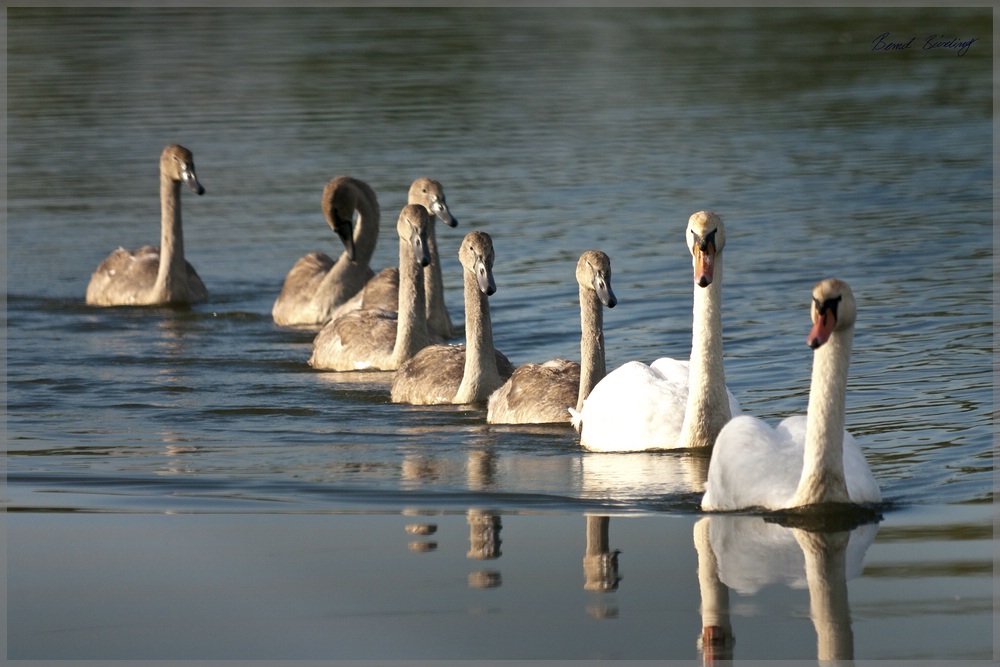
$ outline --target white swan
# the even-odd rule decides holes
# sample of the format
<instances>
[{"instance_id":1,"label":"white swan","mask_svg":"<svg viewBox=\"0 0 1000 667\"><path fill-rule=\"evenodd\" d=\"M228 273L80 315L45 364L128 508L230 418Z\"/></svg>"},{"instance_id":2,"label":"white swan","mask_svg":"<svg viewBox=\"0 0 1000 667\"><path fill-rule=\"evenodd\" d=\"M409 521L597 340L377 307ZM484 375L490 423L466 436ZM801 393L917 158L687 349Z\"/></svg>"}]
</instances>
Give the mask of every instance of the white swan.
<instances>
[{"instance_id":1,"label":"white swan","mask_svg":"<svg viewBox=\"0 0 1000 667\"><path fill-rule=\"evenodd\" d=\"M375 249L379 231L380 211L376 195L369 185L358 179L347 176L339 176L330 180L324 189L321 202L326 220L344 244L345 249L336 262L323 252L312 252L299 259L288 273L272 309L272 315L276 324L284 326L312 326L323 325L331 319L334 308L356 294L374 274L369 264ZM355 210L358 214L356 227L353 221Z\"/></svg>"},{"instance_id":2,"label":"white swan","mask_svg":"<svg viewBox=\"0 0 1000 667\"><path fill-rule=\"evenodd\" d=\"M391 398L393 402L423 405L436 404L462 404L483 403L513 372L514 368L507 358L494 348L488 298L497 290L493 276L494 250L491 237L484 232L474 231L466 235L460 247L459 258L464 270L464 291L466 334L466 345L434 345L424 348L400 366L391 383Z\"/></svg>"},{"instance_id":3,"label":"white swan","mask_svg":"<svg viewBox=\"0 0 1000 667\"><path fill-rule=\"evenodd\" d=\"M694 300L691 356L689 362L665 358L658 359L648 366L638 361L628 362L610 373L595 386L573 423L581 433L581 445L588 450L610 452L637 451L711 446L722 427L732 415L740 412L739 404L725 386L721 309L722 256L725 240L723 221L713 212L702 211L691 215L686 230L686 239L693 258L694 278Z\"/></svg>"},{"instance_id":4,"label":"white swan","mask_svg":"<svg viewBox=\"0 0 1000 667\"><path fill-rule=\"evenodd\" d=\"M576 268L581 314L581 364L559 358L540 364L529 363L518 367L508 381L489 397L487 419L488 423L505 424L553 423L571 421L570 409L580 409L593 388L605 375L605 354L602 305L612 308L618 303L611 287L611 266L609 256L598 250L590 250L581 255Z\"/></svg>"},{"instance_id":5,"label":"white swan","mask_svg":"<svg viewBox=\"0 0 1000 667\"><path fill-rule=\"evenodd\" d=\"M435 219L439 219L450 227L457 227L458 221L451 213L446 200L443 187L437 180L421 177L413 181L408 192L408 204L420 204L428 210L430 217L427 239L431 262L424 270L427 323L429 332L443 339L452 338L455 334L445 303L443 281L435 230ZM397 267L387 267L373 276L356 295L335 308L330 319L335 319L353 310L362 309L377 309L393 311L397 308L399 276Z\"/></svg>"},{"instance_id":6,"label":"white swan","mask_svg":"<svg viewBox=\"0 0 1000 667\"><path fill-rule=\"evenodd\" d=\"M749 508L784 509L829 503L873 504L881 501L880 490L870 471L859 444L844 428L847 376L856 316L855 300L849 285L836 279L826 279L813 288L811 312L813 324L807 343L815 350L807 415L787 418L775 429L758 419L747 416L735 417L719 434L711 457L702 508L706 510L733 510Z\"/></svg>"},{"instance_id":7,"label":"white swan","mask_svg":"<svg viewBox=\"0 0 1000 667\"><path fill-rule=\"evenodd\" d=\"M144 246L132 253L120 247L103 260L91 277L86 293L86 304L100 306L178 304L199 303L207 300L207 290L193 266L185 260L181 217L180 186L182 182L197 194L206 192L196 177L192 153L181 145L167 145L160 157L161 246Z\"/></svg>"},{"instance_id":8,"label":"white swan","mask_svg":"<svg viewBox=\"0 0 1000 667\"><path fill-rule=\"evenodd\" d=\"M424 310L423 268L430 262L427 241L428 213L423 206L412 204L402 208L397 224L399 239L399 272L400 278L397 312L378 310L355 310L327 323L315 338L309 365L317 369L346 371L361 370L395 370L403 362L429 343Z\"/></svg>"}]
</instances>

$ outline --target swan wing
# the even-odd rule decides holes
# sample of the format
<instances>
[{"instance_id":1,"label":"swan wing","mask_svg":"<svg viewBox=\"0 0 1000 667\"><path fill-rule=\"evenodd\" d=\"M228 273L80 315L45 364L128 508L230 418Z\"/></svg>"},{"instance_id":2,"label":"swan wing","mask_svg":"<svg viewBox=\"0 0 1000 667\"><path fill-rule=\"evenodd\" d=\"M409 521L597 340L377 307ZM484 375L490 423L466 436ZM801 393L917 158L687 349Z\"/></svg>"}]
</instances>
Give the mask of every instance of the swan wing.
<instances>
[{"instance_id":1,"label":"swan wing","mask_svg":"<svg viewBox=\"0 0 1000 667\"><path fill-rule=\"evenodd\" d=\"M321 313L323 309L316 306L314 301L322 281L334 265L334 261L325 253L311 252L299 259L287 273L280 292L272 308L272 317L278 325L321 324L325 322L326 313Z\"/></svg>"},{"instance_id":2,"label":"swan wing","mask_svg":"<svg viewBox=\"0 0 1000 667\"><path fill-rule=\"evenodd\" d=\"M793 440L790 434L798 430L798 420L805 417L788 418L777 429L754 417L739 415L728 422L719 433L712 452L702 505L702 509L723 511L753 508L781 509L795 493L801 474L803 458L803 440Z\"/></svg>"},{"instance_id":3,"label":"swan wing","mask_svg":"<svg viewBox=\"0 0 1000 667\"><path fill-rule=\"evenodd\" d=\"M847 485L849 499L855 504L872 504L881 502L881 494L877 483L869 468L860 444L846 429L843 436L843 456L844 474ZM778 427L785 438L797 443L805 444L807 420L806 416L799 415L785 419Z\"/></svg>"},{"instance_id":4,"label":"swan wing","mask_svg":"<svg viewBox=\"0 0 1000 667\"><path fill-rule=\"evenodd\" d=\"M390 393L392 402L418 405L451 404L464 377L465 357L465 345L433 345L424 348L400 366L393 378Z\"/></svg>"},{"instance_id":5,"label":"swan wing","mask_svg":"<svg viewBox=\"0 0 1000 667\"><path fill-rule=\"evenodd\" d=\"M272 309L272 316L279 325L320 325L330 321L334 309L356 294L374 274L371 268L354 263L342 256L336 262L323 252L311 252L299 259L288 273Z\"/></svg>"},{"instance_id":6,"label":"swan wing","mask_svg":"<svg viewBox=\"0 0 1000 667\"><path fill-rule=\"evenodd\" d=\"M686 362L669 363L662 359L649 366L637 361L628 362L611 372L597 384L585 402L581 414L582 425L581 444L590 451L637 451L673 448L681 428L687 401L687 373L678 371Z\"/></svg>"},{"instance_id":7,"label":"swan wing","mask_svg":"<svg viewBox=\"0 0 1000 667\"><path fill-rule=\"evenodd\" d=\"M328 323L314 338L312 355L309 361L310 366L323 370L351 371L356 370L391 370L388 366L395 344L397 325L396 313L381 311L354 311Z\"/></svg>"},{"instance_id":8,"label":"swan wing","mask_svg":"<svg viewBox=\"0 0 1000 667\"><path fill-rule=\"evenodd\" d=\"M569 407L574 407L578 397L580 377L580 364L563 359L555 359L541 364L530 363L518 367L504 384L491 395L488 401L487 422L492 423L517 424L570 422Z\"/></svg>"},{"instance_id":9,"label":"swan wing","mask_svg":"<svg viewBox=\"0 0 1000 667\"><path fill-rule=\"evenodd\" d=\"M188 287L192 303L202 303L208 300L208 292L202 280L193 266L190 262L185 261L187 276Z\"/></svg>"},{"instance_id":10,"label":"swan wing","mask_svg":"<svg viewBox=\"0 0 1000 667\"><path fill-rule=\"evenodd\" d=\"M154 287L159 267L159 248L154 246L144 246L133 252L120 247L109 254L100 264L92 275L86 292L86 303L94 305L125 305L138 303L141 296Z\"/></svg>"},{"instance_id":11,"label":"swan wing","mask_svg":"<svg viewBox=\"0 0 1000 667\"><path fill-rule=\"evenodd\" d=\"M849 497L852 502L859 504L873 504L882 502L882 498L879 486L870 469L859 442L849 433L845 429L843 446L844 458L844 471Z\"/></svg>"},{"instance_id":12,"label":"swan wing","mask_svg":"<svg viewBox=\"0 0 1000 667\"><path fill-rule=\"evenodd\" d=\"M686 402L687 391L690 375L690 361L664 357L654 361L650 366L663 377L665 381L684 388ZM731 416L736 416L742 414L742 410L738 400L726 386L726 391L729 402Z\"/></svg>"}]
</instances>

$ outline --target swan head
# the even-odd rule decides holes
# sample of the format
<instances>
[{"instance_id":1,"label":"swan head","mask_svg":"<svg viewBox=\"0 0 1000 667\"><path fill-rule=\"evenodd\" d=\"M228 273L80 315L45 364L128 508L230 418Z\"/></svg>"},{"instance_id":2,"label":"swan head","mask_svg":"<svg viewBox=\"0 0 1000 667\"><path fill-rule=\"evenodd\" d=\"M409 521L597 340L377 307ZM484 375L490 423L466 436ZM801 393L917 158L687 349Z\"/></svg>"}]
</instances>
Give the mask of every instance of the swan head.
<instances>
[{"instance_id":1,"label":"swan head","mask_svg":"<svg viewBox=\"0 0 1000 667\"><path fill-rule=\"evenodd\" d=\"M446 201L443 187L438 181L428 178L418 178L411 185L408 196L408 202L412 204L422 204L431 215L435 216L450 227L456 227L458 223L457 219L451 214Z\"/></svg>"},{"instance_id":2,"label":"swan head","mask_svg":"<svg viewBox=\"0 0 1000 667\"><path fill-rule=\"evenodd\" d=\"M604 252L597 250L591 250L582 254L578 262L576 273L576 277L580 286L595 291L602 304L610 309L616 305L617 301L611 285L611 264L610 259Z\"/></svg>"},{"instance_id":3,"label":"swan head","mask_svg":"<svg viewBox=\"0 0 1000 667\"><path fill-rule=\"evenodd\" d=\"M465 270L473 274L476 278L479 289L483 294L490 296L496 292L496 286L493 275L494 253L493 243L489 234L479 231L473 231L466 235L460 247L459 254L460 261Z\"/></svg>"},{"instance_id":4,"label":"swan head","mask_svg":"<svg viewBox=\"0 0 1000 667\"><path fill-rule=\"evenodd\" d=\"M177 144L171 144L166 147L161 155L161 172L167 174L172 180L182 182L198 195L204 194L205 190L197 178L193 158L191 151Z\"/></svg>"},{"instance_id":5,"label":"swan head","mask_svg":"<svg viewBox=\"0 0 1000 667\"><path fill-rule=\"evenodd\" d=\"M402 242L406 243L410 246L415 261L422 267L428 266L431 260L427 242L427 235L429 223L429 213L421 204L408 204L401 211L397 224L397 231Z\"/></svg>"},{"instance_id":6,"label":"swan head","mask_svg":"<svg viewBox=\"0 0 1000 667\"><path fill-rule=\"evenodd\" d=\"M849 329L854 326L856 317L856 305L852 290L846 282L832 278L818 282L813 288L812 297L811 314L813 326L807 339L808 345L814 350L828 341L833 332Z\"/></svg>"},{"instance_id":7,"label":"swan head","mask_svg":"<svg viewBox=\"0 0 1000 667\"><path fill-rule=\"evenodd\" d=\"M723 222L718 215L710 211L700 211L689 217L686 233L686 239L693 258L694 278L695 284L701 287L708 287L713 281L716 262L725 245L725 231Z\"/></svg>"},{"instance_id":8,"label":"swan head","mask_svg":"<svg viewBox=\"0 0 1000 667\"><path fill-rule=\"evenodd\" d=\"M335 177L328 182L324 189L322 197L322 208L327 221L344 245L348 259L352 261L355 259L355 249L353 236L354 218L354 212L357 207L357 193L349 181L341 177Z\"/></svg>"}]
</instances>

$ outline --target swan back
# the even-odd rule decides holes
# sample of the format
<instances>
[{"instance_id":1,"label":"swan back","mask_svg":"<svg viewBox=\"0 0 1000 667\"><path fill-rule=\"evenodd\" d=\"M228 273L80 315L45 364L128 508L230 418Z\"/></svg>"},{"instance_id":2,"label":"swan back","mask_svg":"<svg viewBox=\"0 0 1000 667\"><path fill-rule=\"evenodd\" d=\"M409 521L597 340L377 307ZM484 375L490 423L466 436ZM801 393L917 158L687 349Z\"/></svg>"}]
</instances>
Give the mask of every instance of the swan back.
<instances>
[{"instance_id":1,"label":"swan back","mask_svg":"<svg viewBox=\"0 0 1000 667\"><path fill-rule=\"evenodd\" d=\"M197 177L191 151L175 143L165 147L160 156L161 245L157 246L144 246L133 253L120 247L103 260L91 277L86 292L86 303L100 306L186 304L207 301L207 290L193 266L185 260L180 200L180 184L183 183L199 196L206 191Z\"/></svg>"},{"instance_id":2,"label":"swan back","mask_svg":"<svg viewBox=\"0 0 1000 667\"><path fill-rule=\"evenodd\" d=\"M427 241L428 212L421 205L408 205L402 209L397 222L397 233L399 237L399 302L396 312L377 310L357 310L349 312L325 325L314 340L312 355L309 362L314 368L332 370L394 370L403 362L429 343L424 312L424 300L422 270L430 263Z\"/></svg>"},{"instance_id":3,"label":"swan back","mask_svg":"<svg viewBox=\"0 0 1000 667\"><path fill-rule=\"evenodd\" d=\"M484 232L474 231L466 235L460 247L459 258L462 266L466 316L466 345L435 345L424 348L401 366L393 378L390 395L394 402L417 404L466 404L482 402L513 373L513 367L507 358L494 349L488 302L488 297L497 291L493 274L494 250L491 237Z\"/></svg>"},{"instance_id":4,"label":"swan back","mask_svg":"<svg viewBox=\"0 0 1000 667\"><path fill-rule=\"evenodd\" d=\"M526 364L518 368L510 378L489 397L487 421L491 423L504 423L513 424L570 422L595 384L605 375L605 354L602 305L611 308L617 303L611 284L611 262L606 254L598 250L592 250L581 254L576 267L576 278L579 288L581 315L581 363L560 359L554 359L543 364Z\"/></svg>"},{"instance_id":5,"label":"swan back","mask_svg":"<svg viewBox=\"0 0 1000 667\"><path fill-rule=\"evenodd\" d=\"M321 199L321 205L326 221L344 245L344 250L336 261L323 252L311 252L299 259L288 273L272 309L272 317L277 324L285 326L310 326L323 325L331 319L335 308L355 295L374 274L369 264L377 243L380 219L380 208L375 193L369 185L362 180L348 176L336 176L325 185Z\"/></svg>"}]
</instances>

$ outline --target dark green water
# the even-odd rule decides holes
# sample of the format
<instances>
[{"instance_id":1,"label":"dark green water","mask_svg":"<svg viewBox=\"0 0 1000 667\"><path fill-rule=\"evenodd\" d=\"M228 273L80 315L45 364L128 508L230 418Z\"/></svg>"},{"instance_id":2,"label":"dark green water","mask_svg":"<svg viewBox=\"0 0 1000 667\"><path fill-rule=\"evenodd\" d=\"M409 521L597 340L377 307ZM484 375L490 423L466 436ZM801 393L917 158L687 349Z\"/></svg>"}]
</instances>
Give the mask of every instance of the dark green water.
<instances>
[{"instance_id":1,"label":"dark green water","mask_svg":"<svg viewBox=\"0 0 1000 667\"><path fill-rule=\"evenodd\" d=\"M338 250L318 208L321 188L335 174L352 173L377 189L386 221L394 221L411 180L425 174L443 182L459 228L439 230L448 305L456 322L462 318L458 240L474 228L494 236L498 292L490 299L496 345L516 363L579 355L579 316L573 271L580 252L596 246L611 256L619 305L604 316L609 365L689 353L692 287L682 228L691 212L710 207L727 221L724 319L727 382L746 412L768 419L804 411L811 359L806 340L810 286L831 274L850 282L859 301L859 318L849 381L847 427L861 442L888 504L869 542L848 552L846 586L855 659L988 659L992 654L992 25L989 10L874 10L469 10L251 9L105 10L7 9L7 513L9 658L395 659L618 658L708 660L698 643L705 601L696 540L702 457L672 454L586 455L568 429L488 427L479 408L405 408L389 403L386 379L314 372L306 365L312 334L275 327L269 313L287 269L308 250ZM726 584L737 659L815 659L820 649L804 554L790 530L711 517ZM82 301L89 275L109 250L158 242L157 155L172 141L192 149L206 196L184 198L186 252L209 288L210 302L185 311L90 309ZM587 515L608 517L622 577L613 591L588 590L585 566ZM500 522L501 553L481 562L471 536L482 512ZM422 521L437 524L436 548L423 550L403 528ZM967 50L920 48L927 36L977 38ZM757 591L744 586L755 563L788 563L779 575L759 571ZM907 51L872 50L886 32L915 42ZM373 265L392 266L396 246L383 234Z\"/></svg>"}]
</instances>

